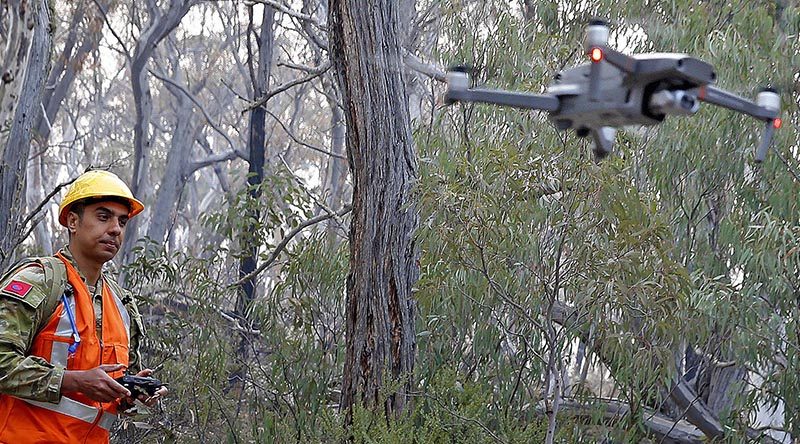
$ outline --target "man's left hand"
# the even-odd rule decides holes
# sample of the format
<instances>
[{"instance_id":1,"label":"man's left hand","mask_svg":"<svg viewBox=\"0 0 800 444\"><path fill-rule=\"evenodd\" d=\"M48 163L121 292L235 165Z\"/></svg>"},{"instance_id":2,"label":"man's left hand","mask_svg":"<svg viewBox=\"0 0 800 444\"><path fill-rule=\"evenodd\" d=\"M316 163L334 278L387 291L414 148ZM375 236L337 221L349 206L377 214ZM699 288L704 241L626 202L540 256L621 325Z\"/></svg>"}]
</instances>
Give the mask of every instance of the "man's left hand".
<instances>
[{"instance_id":1,"label":"man's left hand","mask_svg":"<svg viewBox=\"0 0 800 444\"><path fill-rule=\"evenodd\" d=\"M167 395L169 389L165 386L161 386L151 397L144 394L140 394L135 398L148 407L152 407L157 403L159 399ZM123 412L131 408L135 405L135 401L133 397L128 397L121 400L120 409ZM150 377L153 373L153 369L144 369L137 373L136 376L143 377Z\"/></svg>"}]
</instances>

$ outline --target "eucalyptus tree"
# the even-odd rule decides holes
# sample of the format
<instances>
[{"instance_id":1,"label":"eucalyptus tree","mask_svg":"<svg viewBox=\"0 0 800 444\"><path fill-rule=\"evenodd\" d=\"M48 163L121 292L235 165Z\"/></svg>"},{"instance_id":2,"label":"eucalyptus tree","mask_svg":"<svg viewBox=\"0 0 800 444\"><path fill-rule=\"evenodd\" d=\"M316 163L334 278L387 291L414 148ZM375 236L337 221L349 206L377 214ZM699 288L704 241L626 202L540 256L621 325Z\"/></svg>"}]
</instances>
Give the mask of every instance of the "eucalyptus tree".
<instances>
[{"instance_id":1,"label":"eucalyptus tree","mask_svg":"<svg viewBox=\"0 0 800 444\"><path fill-rule=\"evenodd\" d=\"M344 102L347 126L346 143L353 186L353 213L350 229L350 269L347 280L346 327L346 351L340 408L346 411L350 422L355 404L363 404L391 416L401 413L410 401L416 346L413 288L418 278L418 253L414 238L419 219L411 192L417 176L417 159L411 131L407 97L403 73L399 6L396 2L384 0L365 5L356 1L330 1L328 18L330 54Z\"/></svg>"},{"instance_id":2,"label":"eucalyptus tree","mask_svg":"<svg viewBox=\"0 0 800 444\"><path fill-rule=\"evenodd\" d=\"M50 54L52 42L52 5L45 0L35 1L8 1L0 5L0 41L3 47L2 62L0 69L0 146L2 150L2 159L0 165L0 217L4 221L0 226L0 269L5 269L13 256L13 251L24 237L23 219L25 203L23 191L26 181L26 168L32 140L32 129L40 112L40 102L50 64Z\"/></svg>"},{"instance_id":3,"label":"eucalyptus tree","mask_svg":"<svg viewBox=\"0 0 800 444\"><path fill-rule=\"evenodd\" d=\"M157 3L148 2L143 10L145 23L139 23L138 7L131 5L135 22L131 25L137 25L139 33L132 51L125 54L129 66L131 87L136 116L133 133L133 163L131 183L131 191L138 196L142 196L147 189L147 177L149 166L151 139L152 98L147 67L160 42L166 38L180 23L191 7L196 4L198 0L169 0L164 11ZM127 229L128 233L121 250L121 259L124 263L130 260L129 254L137 238L139 220L133 219Z\"/></svg>"},{"instance_id":4,"label":"eucalyptus tree","mask_svg":"<svg viewBox=\"0 0 800 444\"><path fill-rule=\"evenodd\" d=\"M248 57L247 61L249 70L254 103L259 102L249 110L248 141L248 171L247 180L249 197L255 202L259 201L265 172L266 136L265 127L270 86L271 71L273 66L275 11L271 6L263 5L259 25L254 19L254 7L248 7L248 28L246 37ZM251 275L256 269L260 245L255 236L255 224L247 223L239 235L242 251L239 267L239 277L245 279L236 300L235 312L239 318L247 321L251 316L251 305L256 297L255 277ZM261 211L256 207L248 210L247 218L257 222L261 216ZM244 337L240 343L238 353L245 360L247 349Z\"/></svg>"}]
</instances>

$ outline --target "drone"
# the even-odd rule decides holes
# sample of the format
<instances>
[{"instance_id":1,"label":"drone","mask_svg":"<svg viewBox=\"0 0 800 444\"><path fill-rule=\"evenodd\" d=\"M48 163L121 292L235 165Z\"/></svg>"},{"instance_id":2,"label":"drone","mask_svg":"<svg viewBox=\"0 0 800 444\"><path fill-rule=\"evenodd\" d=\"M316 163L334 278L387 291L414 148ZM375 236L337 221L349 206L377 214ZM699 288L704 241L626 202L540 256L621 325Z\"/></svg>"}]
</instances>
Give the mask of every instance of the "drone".
<instances>
[{"instance_id":1,"label":"drone","mask_svg":"<svg viewBox=\"0 0 800 444\"><path fill-rule=\"evenodd\" d=\"M617 127L631 125L651 126L661 123L667 115L685 116L697 113L701 102L709 103L749 115L766 123L755 157L756 163L764 161L775 130L781 127L780 108L780 97L773 88L764 88L757 95L755 103L714 86L716 74L711 64L681 53L652 53L629 56L608 47L609 28L603 20L591 20L586 30L584 48L590 62L559 72L544 94L534 94L482 88L470 88L469 70L464 66L451 68L446 75L447 88L445 98L447 104L458 102L480 102L549 112L549 118L559 130L574 129L578 137L593 136L595 159L603 159L612 152Z\"/></svg>"}]
</instances>

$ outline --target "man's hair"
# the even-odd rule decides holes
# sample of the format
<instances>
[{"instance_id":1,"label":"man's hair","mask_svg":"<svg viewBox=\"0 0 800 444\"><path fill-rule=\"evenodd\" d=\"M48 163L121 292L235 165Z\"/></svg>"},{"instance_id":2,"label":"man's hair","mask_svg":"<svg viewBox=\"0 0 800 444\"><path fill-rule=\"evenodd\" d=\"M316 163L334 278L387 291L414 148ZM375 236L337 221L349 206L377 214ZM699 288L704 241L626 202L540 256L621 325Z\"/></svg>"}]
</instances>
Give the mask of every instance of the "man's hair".
<instances>
[{"instance_id":1,"label":"man's hair","mask_svg":"<svg viewBox=\"0 0 800 444\"><path fill-rule=\"evenodd\" d=\"M75 213L77 215L82 218L86 207L99 202L115 202L124 205L128 210L130 212L132 208L129 200L122 197L114 196L98 196L94 197L91 197L79 200L69 206L69 212Z\"/></svg>"}]
</instances>

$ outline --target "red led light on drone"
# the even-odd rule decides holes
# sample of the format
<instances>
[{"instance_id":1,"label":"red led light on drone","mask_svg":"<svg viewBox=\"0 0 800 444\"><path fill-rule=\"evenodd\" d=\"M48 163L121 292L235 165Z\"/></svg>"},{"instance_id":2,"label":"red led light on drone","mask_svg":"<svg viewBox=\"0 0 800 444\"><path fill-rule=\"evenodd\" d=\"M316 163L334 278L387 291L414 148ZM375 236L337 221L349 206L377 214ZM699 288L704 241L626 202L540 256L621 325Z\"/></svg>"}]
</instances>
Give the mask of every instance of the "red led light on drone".
<instances>
[{"instance_id":1,"label":"red led light on drone","mask_svg":"<svg viewBox=\"0 0 800 444\"><path fill-rule=\"evenodd\" d=\"M600 62L603 58L604 54L601 48L593 47L595 48L592 48L589 55L592 62L596 63Z\"/></svg>"},{"instance_id":2,"label":"red led light on drone","mask_svg":"<svg viewBox=\"0 0 800 444\"><path fill-rule=\"evenodd\" d=\"M775 118L773 121L773 127L776 129L780 129L782 125L782 119L780 118Z\"/></svg>"}]
</instances>

